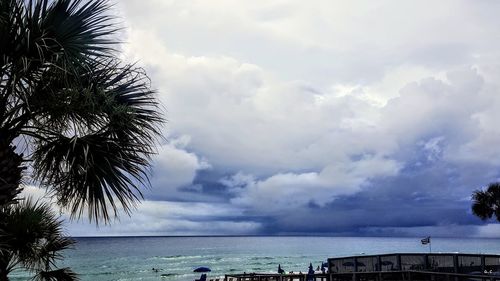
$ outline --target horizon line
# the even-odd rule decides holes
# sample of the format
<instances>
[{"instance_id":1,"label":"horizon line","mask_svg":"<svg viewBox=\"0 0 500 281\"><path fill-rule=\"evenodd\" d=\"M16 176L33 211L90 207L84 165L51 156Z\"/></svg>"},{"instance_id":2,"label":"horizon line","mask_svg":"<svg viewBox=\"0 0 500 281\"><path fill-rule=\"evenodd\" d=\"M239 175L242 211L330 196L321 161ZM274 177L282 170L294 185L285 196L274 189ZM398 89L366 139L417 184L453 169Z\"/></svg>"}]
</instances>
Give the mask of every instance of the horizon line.
<instances>
[{"instance_id":1,"label":"horizon line","mask_svg":"<svg viewBox=\"0 0 500 281\"><path fill-rule=\"evenodd\" d=\"M284 234L274 235L262 234L254 235L250 234L234 235L226 235L222 234L220 235L108 235L96 236L92 235L88 236L75 236L69 235L69 237L74 238L214 238L249 237L306 237L329 238L411 238L420 239L424 236L361 236L330 235L319 235L297 234ZM436 238L440 239L444 238L449 239L500 239L500 237L476 237L442 236L429 236L432 238Z\"/></svg>"}]
</instances>

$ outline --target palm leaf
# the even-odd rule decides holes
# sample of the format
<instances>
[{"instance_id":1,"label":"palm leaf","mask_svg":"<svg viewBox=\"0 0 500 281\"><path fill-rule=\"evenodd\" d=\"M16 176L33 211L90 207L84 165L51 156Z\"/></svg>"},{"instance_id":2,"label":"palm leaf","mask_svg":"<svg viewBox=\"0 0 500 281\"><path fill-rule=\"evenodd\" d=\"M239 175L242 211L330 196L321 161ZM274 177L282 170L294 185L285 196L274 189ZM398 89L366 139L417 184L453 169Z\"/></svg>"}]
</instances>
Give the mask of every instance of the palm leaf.
<instances>
[{"instance_id":1,"label":"palm leaf","mask_svg":"<svg viewBox=\"0 0 500 281\"><path fill-rule=\"evenodd\" d=\"M121 139L133 140L150 145L159 133L157 126L163 121L158 112L158 106L154 92L150 89L149 81L141 68L137 68L132 65L121 66L113 59L101 59L81 68L71 75L63 71L55 71L51 73L46 73L37 87L36 92L41 92L45 95L33 95L30 100L30 111L37 114L36 127L45 128L49 127L63 133L69 130L76 130L79 135L106 130L116 135Z\"/></svg>"},{"instance_id":2,"label":"palm leaf","mask_svg":"<svg viewBox=\"0 0 500 281\"><path fill-rule=\"evenodd\" d=\"M113 47L116 42L112 38L117 29L113 23L113 18L105 11L110 7L106 0L85 1L81 0L7 0L0 5L0 21L8 23L5 27L0 26L0 35L8 43L0 42L0 55L4 58L2 69L10 79L0 82L0 125L2 138L12 140L21 135L27 136L34 147L30 147L33 172L35 179L55 192L59 203L70 210L73 218L80 217L85 211L93 221L102 218L107 222L121 207L128 213L141 196L139 188L149 183L147 175L151 156L155 151L155 143L160 135L159 126L163 121L159 113L155 94L143 70L133 65L123 65L114 55Z\"/></svg>"},{"instance_id":3,"label":"palm leaf","mask_svg":"<svg viewBox=\"0 0 500 281\"><path fill-rule=\"evenodd\" d=\"M7 0L0 5L0 21L5 23L0 29L0 58L2 63L0 87L1 92L0 101L0 124L5 123L2 127L15 132L29 120L34 118L33 113L28 110L30 96L34 94L44 94L35 91L34 85L42 83L43 74L54 69L59 69L69 73L91 61L97 58L112 57L113 47L117 42L112 38L117 29L114 25L111 16L105 11L110 7L105 0L84 1L78 0L60 0L56 1L42 0L35 1ZM24 122L8 123L12 119Z\"/></svg>"},{"instance_id":4,"label":"palm leaf","mask_svg":"<svg viewBox=\"0 0 500 281\"><path fill-rule=\"evenodd\" d=\"M5 244L2 250L9 253L10 258L15 260L23 265L26 269L36 272L49 269L55 267L56 261L62 258L61 251L67 249L74 244L73 240L63 235L62 222L47 203L40 203L29 198L1 210L0 215L3 219L0 228Z\"/></svg>"},{"instance_id":5,"label":"palm leaf","mask_svg":"<svg viewBox=\"0 0 500 281\"><path fill-rule=\"evenodd\" d=\"M138 187L147 181L147 176L144 169L149 163L142 153L143 149L135 144L124 145L105 134L93 134L82 137L67 137L60 135L53 136L39 145L34 156L34 167L39 173L39 178L54 190L61 205L68 208L74 217L80 217L87 207L89 219L98 221L100 217L109 222L110 216L108 209L111 208L115 216L118 210L117 201L123 206L124 211L128 213L138 199L142 196Z\"/></svg>"},{"instance_id":6,"label":"palm leaf","mask_svg":"<svg viewBox=\"0 0 500 281\"><path fill-rule=\"evenodd\" d=\"M491 199L488 193L480 190L477 190L473 193L472 198L473 202L472 207L472 213L483 220L486 220L492 217L492 216L494 212L492 208Z\"/></svg>"},{"instance_id":7,"label":"palm leaf","mask_svg":"<svg viewBox=\"0 0 500 281\"><path fill-rule=\"evenodd\" d=\"M28 53L33 55L32 60L37 59L41 62L47 61L51 63L65 61L75 62L95 57L108 56L112 50L112 45L117 43L111 38L117 29L113 27L112 18L106 11L109 7L107 1L101 0L88 1L74 0L60 0L56 1L42 0L30 1L25 10L26 25L30 34L26 35L30 40L26 40L29 52Z\"/></svg>"},{"instance_id":8,"label":"palm leaf","mask_svg":"<svg viewBox=\"0 0 500 281\"><path fill-rule=\"evenodd\" d=\"M79 279L76 273L74 273L71 269L67 268L64 268L55 270L47 271L41 271L36 274L33 278L34 281L72 281L79 280Z\"/></svg>"},{"instance_id":9,"label":"palm leaf","mask_svg":"<svg viewBox=\"0 0 500 281\"><path fill-rule=\"evenodd\" d=\"M484 220L491 219L494 214L498 221L500 221L500 183L492 183L488 185L487 190L477 190L473 192L472 198L473 202L472 206L472 210L473 214Z\"/></svg>"},{"instance_id":10,"label":"palm leaf","mask_svg":"<svg viewBox=\"0 0 500 281\"><path fill-rule=\"evenodd\" d=\"M26 134L38 139L33 156L33 166L36 179L55 191L60 203L71 211L73 218L79 218L86 210L90 219L97 221L102 217L106 223L121 207L127 214L141 196L139 187L149 184L147 172L157 139L160 134L158 127L163 120L159 114L154 91L150 90L149 81L141 69L131 65L121 66L113 59L101 59L93 62L90 67L80 68L75 76L65 79L57 79L58 73L54 73L54 78L44 79L46 88L44 98L32 97L30 110L40 116Z\"/></svg>"}]
</instances>

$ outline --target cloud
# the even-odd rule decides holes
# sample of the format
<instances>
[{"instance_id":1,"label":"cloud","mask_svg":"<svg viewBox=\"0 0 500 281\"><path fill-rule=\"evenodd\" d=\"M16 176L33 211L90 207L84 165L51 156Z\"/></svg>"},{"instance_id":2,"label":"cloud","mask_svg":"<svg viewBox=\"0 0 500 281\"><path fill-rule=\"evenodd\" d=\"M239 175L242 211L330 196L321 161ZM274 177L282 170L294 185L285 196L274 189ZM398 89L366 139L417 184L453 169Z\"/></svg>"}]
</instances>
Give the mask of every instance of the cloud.
<instances>
[{"instance_id":1,"label":"cloud","mask_svg":"<svg viewBox=\"0 0 500 281\"><path fill-rule=\"evenodd\" d=\"M119 5L125 20L127 43L123 48L123 58L144 65L168 112L165 137L170 141L161 146L153 167L152 188L136 215L111 229L107 233L322 233L406 235L419 235L427 231L443 236L448 228L464 234L487 236L496 226L483 225L470 214L468 198L473 190L500 177L498 170L500 156L496 144L500 141L499 114L500 60L497 11L499 2L413 1L402 3L387 1L347 3L342 1L318 1L314 5L300 1L258 1L243 3L224 0L207 1L121 1ZM73 227L79 233L97 233L86 224Z\"/></svg>"},{"instance_id":2,"label":"cloud","mask_svg":"<svg viewBox=\"0 0 500 281\"><path fill-rule=\"evenodd\" d=\"M21 198L31 198L34 200L42 202L53 202L52 197L48 194L46 190L32 185L21 185L22 189L23 189L19 196Z\"/></svg>"},{"instance_id":3,"label":"cloud","mask_svg":"<svg viewBox=\"0 0 500 281\"><path fill-rule=\"evenodd\" d=\"M144 53L143 60L152 68L157 81L164 81L158 86L169 112L169 132L170 136L188 135L192 142L185 148L208 159L214 168L237 171L243 169L262 176L286 169L299 170L304 169L304 163L319 170L332 161L348 159L351 154L359 154L361 150L382 150L391 145L386 142L368 142L364 140L378 114L373 106L367 101L352 95L338 96L339 92L327 90L324 92L304 82L298 81L279 81L257 66L226 57L188 57L171 53L150 35L132 32L130 37L133 42L151 42L149 50L130 44L129 53L137 54Z\"/></svg>"},{"instance_id":4,"label":"cloud","mask_svg":"<svg viewBox=\"0 0 500 281\"><path fill-rule=\"evenodd\" d=\"M241 180L241 173L236 174L233 178L223 180L231 189L240 188L240 192L231 201L232 203L249 207L259 212L270 213L283 211L292 212L296 209L312 204L323 206L331 202L338 196L352 194L360 191L363 186L368 184L370 178L375 177L392 176L397 174L399 167L395 161L385 159L367 158L351 163L339 163L327 166L319 173L314 172L297 174L291 173L283 173L277 174L263 180L255 181L250 177L246 178L247 182L242 185Z\"/></svg>"},{"instance_id":5,"label":"cloud","mask_svg":"<svg viewBox=\"0 0 500 281\"><path fill-rule=\"evenodd\" d=\"M152 235L223 235L253 234L258 233L260 226L260 222L246 221L240 221L233 219L240 215L242 211L230 206L224 204L160 201L143 201L136 211L129 217L122 216L120 220L111 222L112 224L96 227L84 221L75 222L70 224L68 229L71 234L75 236L90 236L94 235L101 236Z\"/></svg>"},{"instance_id":6,"label":"cloud","mask_svg":"<svg viewBox=\"0 0 500 281\"><path fill-rule=\"evenodd\" d=\"M483 226L478 227L477 233L477 237L492 238L498 238L500 237L499 232L500 234L500 225L496 223L491 223Z\"/></svg>"},{"instance_id":7,"label":"cloud","mask_svg":"<svg viewBox=\"0 0 500 281\"><path fill-rule=\"evenodd\" d=\"M428 226L400 227L386 227L382 228L374 227L367 228L363 230L366 236L389 236L412 237L424 237L428 236L441 237L463 237L486 238L500 238L499 232L500 228L500 224L490 224L482 226L472 225L468 225L446 224L448 225ZM469 251L466 249L457 249L457 251ZM470 249L471 252L477 249Z\"/></svg>"},{"instance_id":8,"label":"cloud","mask_svg":"<svg viewBox=\"0 0 500 281\"><path fill-rule=\"evenodd\" d=\"M72 236L115 236L138 235L213 235L232 234L237 235L258 233L261 226L261 222L237 219L243 214L244 210L227 204L213 203L158 201L144 200L129 217L119 208L119 218L111 220L108 224L95 225L87 221L85 217L74 220L70 220L69 214L57 207L52 198L47 196L44 189L33 186L25 186L21 195L50 203L56 212L60 213L63 218L68 221L67 230Z\"/></svg>"},{"instance_id":9,"label":"cloud","mask_svg":"<svg viewBox=\"0 0 500 281\"><path fill-rule=\"evenodd\" d=\"M177 138L171 138L168 143L161 146L153 164L154 168L151 178L151 182L153 189L149 192L145 194L147 198L158 200L171 198L177 196L182 196L181 191L182 188L197 188L192 184L197 172L203 170L212 168L206 160L202 159L195 154L184 150L190 141L190 137L185 135Z\"/></svg>"}]
</instances>

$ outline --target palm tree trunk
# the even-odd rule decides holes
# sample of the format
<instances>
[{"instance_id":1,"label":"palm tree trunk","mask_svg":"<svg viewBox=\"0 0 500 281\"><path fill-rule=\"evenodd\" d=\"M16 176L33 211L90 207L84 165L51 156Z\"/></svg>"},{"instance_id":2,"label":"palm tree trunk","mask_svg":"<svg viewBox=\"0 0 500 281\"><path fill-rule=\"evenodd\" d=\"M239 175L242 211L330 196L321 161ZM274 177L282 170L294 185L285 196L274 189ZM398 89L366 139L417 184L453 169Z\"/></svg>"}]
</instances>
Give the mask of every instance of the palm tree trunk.
<instances>
[{"instance_id":1,"label":"palm tree trunk","mask_svg":"<svg viewBox=\"0 0 500 281\"><path fill-rule=\"evenodd\" d=\"M15 197L21 192L20 184L22 177L23 170L25 169L22 165L23 157L15 152L15 147L5 140L1 140L0 143L0 207L3 207L14 202L15 202ZM3 280L0 273L0 281Z\"/></svg>"},{"instance_id":2,"label":"palm tree trunk","mask_svg":"<svg viewBox=\"0 0 500 281\"><path fill-rule=\"evenodd\" d=\"M0 281L8 281L9 279L8 277L7 264L3 263L0 263Z\"/></svg>"}]
</instances>

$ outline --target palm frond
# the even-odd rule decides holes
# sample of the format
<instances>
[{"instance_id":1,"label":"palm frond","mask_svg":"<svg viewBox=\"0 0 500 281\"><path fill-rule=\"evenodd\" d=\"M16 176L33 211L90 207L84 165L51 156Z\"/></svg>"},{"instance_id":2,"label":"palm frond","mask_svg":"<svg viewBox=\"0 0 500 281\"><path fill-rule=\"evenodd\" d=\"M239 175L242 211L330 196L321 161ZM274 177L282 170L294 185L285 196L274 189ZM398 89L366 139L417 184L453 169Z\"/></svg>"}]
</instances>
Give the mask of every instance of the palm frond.
<instances>
[{"instance_id":1,"label":"palm frond","mask_svg":"<svg viewBox=\"0 0 500 281\"><path fill-rule=\"evenodd\" d=\"M488 185L487 190L477 190L473 192L472 198L473 202L472 206L472 210L473 214L484 220L490 219L495 215L497 220L500 221L500 183L496 182Z\"/></svg>"},{"instance_id":2,"label":"palm frond","mask_svg":"<svg viewBox=\"0 0 500 281\"><path fill-rule=\"evenodd\" d=\"M142 153L143 149L135 144L125 145L105 134L94 134L81 137L67 137L60 135L49 138L38 146L34 156L34 168L38 172L39 179L49 186L54 190L61 205L68 208L71 212L73 217L80 217L87 208L89 220L99 221L102 217L106 223L110 218L109 208L115 216L118 210L117 201L123 206L124 211L128 213L138 199L142 196L138 186L146 183L147 177L144 168L148 165L148 161Z\"/></svg>"},{"instance_id":3,"label":"palm frond","mask_svg":"<svg viewBox=\"0 0 500 281\"><path fill-rule=\"evenodd\" d=\"M132 65L121 66L115 59L101 59L78 69L75 73L70 75L63 71L47 72L37 87L36 92L45 93L41 95L33 95L30 100L30 111L35 112L38 117L35 125L40 128L49 128L63 134L69 131L75 134L84 135L88 133L107 131L122 140L133 141L144 144L149 147L154 142L159 134L158 126L163 121L159 113L156 97L143 70Z\"/></svg>"},{"instance_id":4,"label":"palm frond","mask_svg":"<svg viewBox=\"0 0 500 281\"><path fill-rule=\"evenodd\" d=\"M42 46L61 50L68 58L77 59L86 59L90 57L108 55L112 50L111 45L118 43L110 38L117 30L111 22L112 18L105 12L110 7L105 0L84 1L78 0L61 0L55 1L47 8L46 12L40 15L41 20L40 25L41 29L47 31L51 36L46 40L41 41Z\"/></svg>"},{"instance_id":5,"label":"palm frond","mask_svg":"<svg viewBox=\"0 0 500 281\"><path fill-rule=\"evenodd\" d=\"M118 62L112 59L101 59L95 61L87 67L79 69L76 76L72 76L72 80L57 79L57 74L51 79L44 79L47 94L42 97L31 97L31 110L38 113L39 118L34 123L28 134L38 139L33 156L33 166L36 179L53 189L62 205L70 210L73 218L80 218L87 208L89 219L97 221L102 217L106 223L114 215L121 206L127 214L142 195L138 187L149 184L147 174L151 156L155 151L155 146L160 135L159 127L163 121L160 115L154 91L150 87L147 77L142 70L131 65L120 66ZM112 214L107 210L111 208Z\"/></svg>"},{"instance_id":6,"label":"palm frond","mask_svg":"<svg viewBox=\"0 0 500 281\"><path fill-rule=\"evenodd\" d=\"M2 229L6 236L5 238L9 247L11 252L21 255L21 259L27 258L28 259L35 255L36 249L32 246L47 233L47 226L45 222L53 218L49 207L45 204L40 204L31 200L33 199L27 199L17 204L13 205L3 210L4 223L2 225Z\"/></svg>"},{"instance_id":7,"label":"palm frond","mask_svg":"<svg viewBox=\"0 0 500 281\"><path fill-rule=\"evenodd\" d=\"M8 27L0 27L0 38L6 38L6 43L0 40L0 52L3 62L0 86L0 128L2 137L12 140L21 135L29 137L35 147L30 147L33 172L35 180L49 187L57 196L59 203L70 210L73 218L80 218L86 211L91 220L104 219L105 223L122 207L127 214L142 196L139 187L149 186L148 173L151 155L155 152L155 145L160 135L159 127L163 121L158 109L155 93L151 88L149 79L141 68L121 63L112 49L116 41L111 39L117 30L108 11L109 5L107 0L4 0L0 6L0 22L6 22Z\"/></svg>"},{"instance_id":8,"label":"palm frond","mask_svg":"<svg viewBox=\"0 0 500 281\"><path fill-rule=\"evenodd\" d=\"M32 260L36 261L29 264L29 268L42 269L52 268L56 268L56 261L64 259L62 254L64 250L71 249L75 242L74 240L68 237L61 234L61 230L56 231L58 232L53 232L47 235L37 246L36 256Z\"/></svg>"},{"instance_id":9,"label":"palm frond","mask_svg":"<svg viewBox=\"0 0 500 281\"><path fill-rule=\"evenodd\" d=\"M19 118L19 125L24 125L27 120L33 119L33 112L29 112L29 99L34 94L44 95L35 91L35 85L43 82L43 74L54 69L59 69L71 74L76 69L97 58L111 57L114 52L113 46L118 42L112 38L117 29L113 23L113 18L106 12L109 7L107 0L82 1L78 0L60 0L56 1L44 0L5 0L0 6L0 21L6 23L0 27L0 56L2 68L0 86L0 126L6 119ZM14 124L4 124L3 127L15 132L21 127Z\"/></svg>"},{"instance_id":10,"label":"palm frond","mask_svg":"<svg viewBox=\"0 0 500 281\"><path fill-rule=\"evenodd\" d=\"M68 268L63 268L61 269L54 270L48 271L41 271L36 274L33 278L34 281L74 281L79 280L78 275Z\"/></svg>"},{"instance_id":11,"label":"palm frond","mask_svg":"<svg viewBox=\"0 0 500 281\"><path fill-rule=\"evenodd\" d=\"M55 261L62 259L61 252L75 244L73 240L64 236L62 228L62 222L47 203L43 203L27 198L19 203L3 208L0 215L3 219L0 228L5 242L4 246L4 250L10 253L11 256L17 260L27 269L31 271L48 270L48 267L55 267Z\"/></svg>"},{"instance_id":12,"label":"palm frond","mask_svg":"<svg viewBox=\"0 0 500 281\"><path fill-rule=\"evenodd\" d=\"M491 218L494 212L493 207L491 203L491 199L488 193L481 190L477 190L473 193L472 198L473 201L472 206L472 210L473 214L483 220L487 220L487 219Z\"/></svg>"},{"instance_id":13,"label":"palm frond","mask_svg":"<svg viewBox=\"0 0 500 281\"><path fill-rule=\"evenodd\" d=\"M106 56L113 50L112 45L118 43L111 38L117 29L113 25L111 16L105 12L109 9L109 5L106 0L83 1L81 0L60 0L56 1L42 0L37 1L30 1L25 10L26 27L30 33L26 35L31 41L27 42L32 53L40 62L48 61L52 63L60 58L74 62L79 61L84 61L88 58Z\"/></svg>"}]
</instances>

